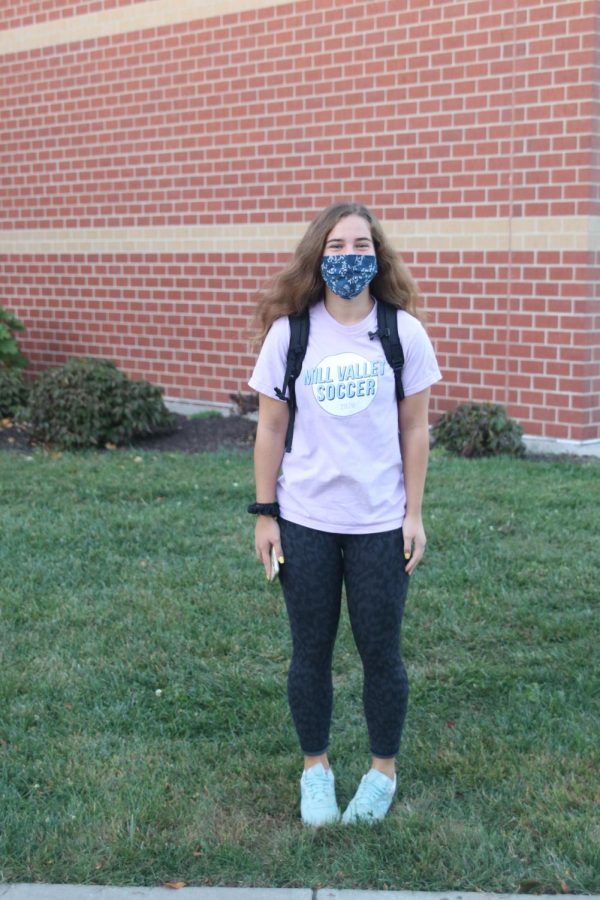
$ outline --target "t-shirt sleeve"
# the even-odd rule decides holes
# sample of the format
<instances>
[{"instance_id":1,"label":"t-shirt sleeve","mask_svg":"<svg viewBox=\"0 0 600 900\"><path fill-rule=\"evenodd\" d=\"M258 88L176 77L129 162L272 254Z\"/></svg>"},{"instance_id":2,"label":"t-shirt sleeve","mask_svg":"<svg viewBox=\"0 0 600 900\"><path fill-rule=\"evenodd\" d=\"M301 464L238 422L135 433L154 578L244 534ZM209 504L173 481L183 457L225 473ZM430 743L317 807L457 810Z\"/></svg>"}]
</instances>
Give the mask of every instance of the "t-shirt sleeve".
<instances>
[{"instance_id":1,"label":"t-shirt sleeve","mask_svg":"<svg viewBox=\"0 0 600 900\"><path fill-rule=\"evenodd\" d=\"M287 356L290 339L290 332L289 321L287 317L281 317L273 322L262 346L251 377L248 383L252 389L276 400L275 387L282 388L286 370Z\"/></svg>"},{"instance_id":2,"label":"t-shirt sleeve","mask_svg":"<svg viewBox=\"0 0 600 900\"><path fill-rule=\"evenodd\" d=\"M413 317L406 313L399 313L398 318L399 334L404 354L405 361L402 373L402 380L405 397L415 394L431 386L442 378L431 342L422 324Z\"/></svg>"}]
</instances>

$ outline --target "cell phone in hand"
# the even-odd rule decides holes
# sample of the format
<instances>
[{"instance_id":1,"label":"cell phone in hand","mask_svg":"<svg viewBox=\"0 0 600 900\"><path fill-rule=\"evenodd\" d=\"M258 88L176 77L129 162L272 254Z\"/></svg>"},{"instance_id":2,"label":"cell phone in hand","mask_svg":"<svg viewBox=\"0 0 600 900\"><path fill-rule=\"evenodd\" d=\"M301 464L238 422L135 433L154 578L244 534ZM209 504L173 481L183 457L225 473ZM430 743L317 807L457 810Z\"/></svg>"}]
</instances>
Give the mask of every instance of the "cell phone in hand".
<instances>
[{"instance_id":1,"label":"cell phone in hand","mask_svg":"<svg viewBox=\"0 0 600 900\"><path fill-rule=\"evenodd\" d=\"M270 557L271 567L271 572L270 576L269 581L274 581L278 574L280 568L278 559L275 550L274 546L272 546L271 551Z\"/></svg>"}]
</instances>

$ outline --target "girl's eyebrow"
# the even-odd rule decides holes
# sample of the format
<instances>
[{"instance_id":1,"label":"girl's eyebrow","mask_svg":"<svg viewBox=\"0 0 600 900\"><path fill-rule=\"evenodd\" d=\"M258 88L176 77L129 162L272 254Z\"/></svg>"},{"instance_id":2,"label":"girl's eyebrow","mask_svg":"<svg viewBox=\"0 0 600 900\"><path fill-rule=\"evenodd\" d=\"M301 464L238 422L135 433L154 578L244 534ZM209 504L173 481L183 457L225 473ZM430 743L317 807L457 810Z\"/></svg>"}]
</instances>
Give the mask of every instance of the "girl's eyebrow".
<instances>
[{"instance_id":1,"label":"girl's eyebrow","mask_svg":"<svg viewBox=\"0 0 600 900\"><path fill-rule=\"evenodd\" d=\"M372 239L368 237L359 237L354 240L354 243L372 243ZM344 239L342 238L334 238L326 240L326 244L343 243Z\"/></svg>"}]
</instances>

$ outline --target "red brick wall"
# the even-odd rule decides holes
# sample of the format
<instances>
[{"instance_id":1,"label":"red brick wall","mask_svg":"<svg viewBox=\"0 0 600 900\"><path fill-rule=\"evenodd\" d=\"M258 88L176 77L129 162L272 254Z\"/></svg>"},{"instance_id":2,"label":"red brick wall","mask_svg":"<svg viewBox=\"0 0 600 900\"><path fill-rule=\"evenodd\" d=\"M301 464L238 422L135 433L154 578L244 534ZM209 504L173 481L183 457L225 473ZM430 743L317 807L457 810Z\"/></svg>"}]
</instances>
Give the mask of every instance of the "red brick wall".
<instances>
[{"instance_id":1,"label":"red brick wall","mask_svg":"<svg viewBox=\"0 0 600 900\"><path fill-rule=\"evenodd\" d=\"M20 342L38 369L58 364L70 356L90 355L111 358L128 373L163 385L167 396L226 403L231 392L250 392L246 385L252 361L248 324L254 309L253 298L274 267L264 260L230 254L196 254L163 258L152 255L134 255L50 257L38 256L4 261L1 268L7 307L18 311L28 326L27 339Z\"/></svg>"},{"instance_id":2,"label":"red brick wall","mask_svg":"<svg viewBox=\"0 0 600 900\"><path fill-rule=\"evenodd\" d=\"M570 216L578 230L600 213L597 73L598 21L594 0L492 0L372 2L307 1L144 30L144 2L139 2L139 30L0 55L0 197L0 229L5 237L13 232L99 228L97 240L117 228L225 227L224 247L181 254L169 247L130 253L39 251L33 234L26 251L0 255L0 304L13 309L28 326L24 347L36 371L76 354L108 355L130 373L163 384L168 396L222 403L244 386L252 363L245 332L258 288L288 255L237 241L237 234L252 235L252 228L296 230L332 200L354 198L369 204L386 223L431 223L426 244L409 233L398 247L420 283L427 320L446 379L434 389L434 415L464 399L504 402L529 434L583 440L600 437L597 264L585 238L537 237L539 222L557 225ZM0 21L4 30L131 4L124 2L38 2L6 3ZM500 221L497 246L457 237L466 219L475 237L481 219Z\"/></svg>"}]
</instances>

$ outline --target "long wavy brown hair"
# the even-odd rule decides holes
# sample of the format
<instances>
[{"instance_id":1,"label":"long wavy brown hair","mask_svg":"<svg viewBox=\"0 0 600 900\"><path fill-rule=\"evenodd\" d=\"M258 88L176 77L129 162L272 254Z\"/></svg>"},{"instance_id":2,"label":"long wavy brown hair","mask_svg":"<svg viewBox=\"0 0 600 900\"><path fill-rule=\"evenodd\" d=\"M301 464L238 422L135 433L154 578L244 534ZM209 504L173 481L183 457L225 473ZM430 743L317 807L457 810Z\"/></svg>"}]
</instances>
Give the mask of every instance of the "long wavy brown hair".
<instances>
[{"instance_id":1,"label":"long wavy brown hair","mask_svg":"<svg viewBox=\"0 0 600 900\"><path fill-rule=\"evenodd\" d=\"M378 272L371 284L371 290L375 297L417 316L418 288L395 250L389 243L377 218L362 204L351 202L333 204L322 211L311 223L297 247L290 263L272 279L261 294L256 312L257 342L262 343L273 322L280 317L291 314L298 314L323 299L325 287L320 267L327 236L341 219L351 215L361 216L369 225L377 259Z\"/></svg>"}]
</instances>

